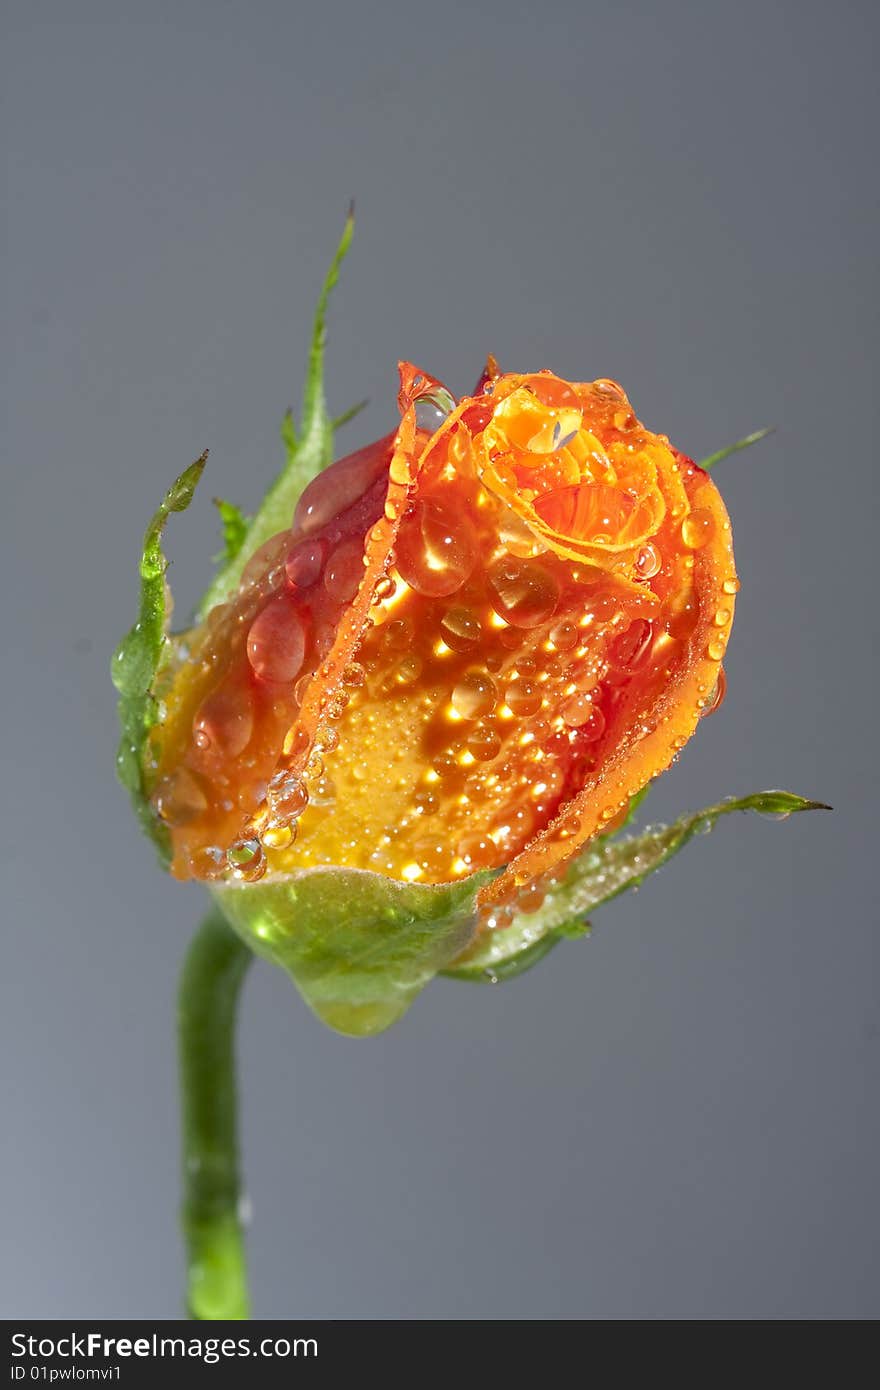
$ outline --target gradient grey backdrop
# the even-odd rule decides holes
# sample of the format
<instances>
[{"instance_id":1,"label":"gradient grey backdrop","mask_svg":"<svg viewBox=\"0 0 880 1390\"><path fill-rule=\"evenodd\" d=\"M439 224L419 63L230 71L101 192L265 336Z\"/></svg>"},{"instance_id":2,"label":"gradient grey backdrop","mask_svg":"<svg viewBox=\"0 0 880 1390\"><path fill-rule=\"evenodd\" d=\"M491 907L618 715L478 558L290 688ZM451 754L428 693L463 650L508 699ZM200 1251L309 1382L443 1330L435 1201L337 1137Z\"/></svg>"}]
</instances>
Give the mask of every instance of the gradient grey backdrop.
<instances>
[{"instance_id":1,"label":"gradient grey backdrop","mask_svg":"<svg viewBox=\"0 0 880 1390\"><path fill-rule=\"evenodd\" d=\"M181 614L202 587L217 540L212 493L253 505L280 461L277 422L299 391L312 304L350 195L358 200L358 231L332 311L328 379L336 410L367 394L371 408L340 441L344 450L379 434L394 420L395 360L405 354L465 390L490 349L510 368L621 378L642 417L699 456L759 425L778 423L776 438L718 471L734 522L743 587L728 665L730 697L652 796L651 820L768 785L829 799L837 810L776 825L741 816L694 846L639 893L598 914L593 940L561 948L532 975L497 990L437 982L394 1032L359 1044L322 1030L281 974L259 964L246 987L242 1033L243 1123L255 1307L261 1315L388 1317L861 1316L878 1312L878 1021L875 916L877 475L874 343L878 225L875 173L877 8L869 3L321 3L25 3L6 6L3 68L9 247L5 292L7 422L3 466L4 1115L2 1312L9 1316L176 1316L181 1295L173 1002L177 966L202 897L161 877L113 779L114 709L108 654L134 613L139 534L172 476L207 445L213 450L203 494L168 537Z\"/></svg>"}]
</instances>

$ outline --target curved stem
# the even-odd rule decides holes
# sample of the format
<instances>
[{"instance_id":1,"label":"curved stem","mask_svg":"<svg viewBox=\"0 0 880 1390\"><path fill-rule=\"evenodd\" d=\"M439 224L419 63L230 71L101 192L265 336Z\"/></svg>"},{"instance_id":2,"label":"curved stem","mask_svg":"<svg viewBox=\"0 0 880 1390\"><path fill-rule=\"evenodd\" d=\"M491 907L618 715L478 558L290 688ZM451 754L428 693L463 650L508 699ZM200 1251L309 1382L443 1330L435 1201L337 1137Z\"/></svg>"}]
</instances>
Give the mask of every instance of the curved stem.
<instances>
[{"instance_id":1,"label":"curved stem","mask_svg":"<svg viewBox=\"0 0 880 1390\"><path fill-rule=\"evenodd\" d=\"M237 1002L252 954L215 911L202 922L187 951L181 975L178 1000L178 1034L183 1135L183 1183L182 1226L187 1249L187 1302L190 1315L197 1319L243 1319L249 1316L245 1254L239 1211L240 1200L234 1046Z\"/></svg>"}]
</instances>

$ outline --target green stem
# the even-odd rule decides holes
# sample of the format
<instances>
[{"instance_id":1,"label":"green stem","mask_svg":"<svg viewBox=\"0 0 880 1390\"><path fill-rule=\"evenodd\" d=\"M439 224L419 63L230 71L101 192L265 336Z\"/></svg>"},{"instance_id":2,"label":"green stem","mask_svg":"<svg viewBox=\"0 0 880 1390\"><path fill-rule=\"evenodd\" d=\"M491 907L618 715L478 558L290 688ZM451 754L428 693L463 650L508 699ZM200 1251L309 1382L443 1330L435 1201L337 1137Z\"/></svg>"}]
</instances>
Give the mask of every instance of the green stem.
<instances>
[{"instance_id":1,"label":"green stem","mask_svg":"<svg viewBox=\"0 0 880 1390\"><path fill-rule=\"evenodd\" d=\"M190 1316L201 1320L246 1319L249 1312L244 1244L239 1214L240 1199L234 1042L237 1003L251 953L215 911L206 918L190 943L181 974L178 1004L178 1032L183 1131L183 1193L182 1224L187 1250L187 1300Z\"/></svg>"}]
</instances>

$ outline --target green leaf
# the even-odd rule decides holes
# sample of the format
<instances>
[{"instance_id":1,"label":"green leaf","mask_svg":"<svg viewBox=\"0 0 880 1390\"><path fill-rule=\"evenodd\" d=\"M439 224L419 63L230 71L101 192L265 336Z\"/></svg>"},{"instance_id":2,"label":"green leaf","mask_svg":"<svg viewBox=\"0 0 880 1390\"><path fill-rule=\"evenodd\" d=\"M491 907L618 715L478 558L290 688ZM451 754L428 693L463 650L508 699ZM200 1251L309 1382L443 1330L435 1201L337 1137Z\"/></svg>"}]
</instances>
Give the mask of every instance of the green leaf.
<instances>
[{"instance_id":1,"label":"green leaf","mask_svg":"<svg viewBox=\"0 0 880 1390\"><path fill-rule=\"evenodd\" d=\"M162 549L162 536L169 514L183 511L189 506L208 457L206 451L174 481L151 521L145 534L140 564L140 602L138 619L114 652L111 664L112 679L119 693L118 712L122 732L117 755L117 775L130 794L141 825L155 842L164 859L168 856L167 831L155 815L148 801L143 779L143 752L148 732L156 722L157 706L152 690L166 650L170 597L165 578L167 564Z\"/></svg>"},{"instance_id":2,"label":"green leaf","mask_svg":"<svg viewBox=\"0 0 880 1390\"><path fill-rule=\"evenodd\" d=\"M754 432L735 442L717 451L706 458L698 462L699 467L708 472L718 463L732 454L745 449L759 442L774 432L775 427L771 426Z\"/></svg>"},{"instance_id":3,"label":"green leaf","mask_svg":"<svg viewBox=\"0 0 880 1390\"><path fill-rule=\"evenodd\" d=\"M530 914L520 914L509 928L483 933L453 966L443 972L455 978L490 983L521 973L545 955L561 938L589 930L586 916L627 889L637 885L686 845L695 835L710 831L719 819L735 811L753 811L781 821L796 812L831 808L784 791L767 791L726 801L681 818L671 825L650 829L638 835L596 842L574 860L561 884L548 895L540 910Z\"/></svg>"},{"instance_id":4,"label":"green leaf","mask_svg":"<svg viewBox=\"0 0 880 1390\"><path fill-rule=\"evenodd\" d=\"M323 1022L347 1036L368 1036L381 1032L401 1017L432 977L461 954L473 937L476 922L475 897L488 875L475 875L460 884L432 886L405 883L363 870L325 868L308 871L280 880L217 886L211 890L216 903L232 927L255 952L285 969L306 1002Z\"/></svg>"},{"instance_id":5,"label":"green leaf","mask_svg":"<svg viewBox=\"0 0 880 1390\"><path fill-rule=\"evenodd\" d=\"M214 503L220 515L223 533L224 549L219 559L228 564L234 560L240 551L245 539L249 522L247 518L236 505L221 498L214 498Z\"/></svg>"},{"instance_id":6,"label":"green leaf","mask_svg":"<svg viewBox=\"0 0 880 1390\"><path fill-rule=\"evenodd\" d=\"M327 411L324 390L324 355L327 335L326 320L330 295L338 280L339 271L350 244L354 227L353 210L350 210L338 245L324 282L315 313L300 426L297 430L291 410L287 412L280 428L286 456L284 465L248 524L240 547L216 575L198 607L201 618L217 604L225 600L237 587L247 561L264 542L290 526L296 504L305 486L332 461L334 423Z\"/></svg>"}]
</instances>

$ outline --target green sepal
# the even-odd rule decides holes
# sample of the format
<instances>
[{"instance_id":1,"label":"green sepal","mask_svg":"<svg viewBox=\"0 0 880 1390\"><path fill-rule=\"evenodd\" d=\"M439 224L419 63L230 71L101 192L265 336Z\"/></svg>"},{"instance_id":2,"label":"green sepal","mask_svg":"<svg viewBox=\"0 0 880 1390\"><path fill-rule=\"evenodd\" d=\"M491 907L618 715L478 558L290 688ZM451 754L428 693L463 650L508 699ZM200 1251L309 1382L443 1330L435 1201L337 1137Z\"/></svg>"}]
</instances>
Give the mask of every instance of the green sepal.
<instances>
[{"instance_id":1,"label":"green sepal","mask_svg":"<svg viewBox=\"0 0 880 1390\"><path fill-rule=\"evenodd\" d=\"M217 508L221 521L223 540L223 551L214 559L227 565L236 559L245 541L249 520L236 505L222 498L213 498L214 504Z\"/></svg>"},{"instance_id":2,"label":"green sepal","mask_svg":"<svg viewBox=\"0 0 880 1390\"><path fill-rule=\"evenodd\" d=\"M475 894L492 875L476 874L459 884L435 886L409 884L364 870L320 868L276 880L212 887L212 896L228 922L255 953L282 967L315 1014L332 1029L349 1036L370 1036L383 1031L400 1018L432 977L462 954L474 936L476 924Z\"/></svg>"},{"instance_id":3,"label":"green sepal","mask_svg":"<svg viewBox=\"0 0 880 1390\"><path fill-rule=\"evenodd\" d=\"M326 321L330 295L338 280L339 271L352 239L354 225L353 210L349 210L340 240L324 281L315 312L300 425L298 429L291 410L286 413L280 427L285 453L284 465L248 523L235 554L226 559L199 604L199 616L203 618L210 610L236 590L247 561L262 544L290 526L297 501L307 484L332 461L334 428L357 412L359 405L335 421L328 413L324 390L324 357L327 333Z\"/></svg>"},{"instance_id":4,"label":"green sepal","mask_svg":"<svg viewBox=\"0 0 880 1390\"><path fill-rule=\"evenodd\" d=\"M698 466L705 471L710 471L718 463L724 459L759 442L774 432L775 427L771 426L753 432L732 444L724 447L702 460L698 461Z\"/></svg>"},{"instance_id":5,"label":"green sepal","mask_svg":"<svg viewBox=\"0 0 880 1390\"><path fill-rule=\"evenodd\" d=\"M156 678L165 657L171 601L165 578L167 564L162 549L162 536L169 514L183 511L189 506L208 457L206 451L174 481L151 520L145 534L140 564L140 598L138 619L114 652L111 663L111 676L119 694L118 709L121 731L116 763L118 779L129 792L141 826L154 841L164 862L169 858L168 833L148 802L143 773L143 753L147 737L158 716L157 702L152 692Z\"/></svg>"},{"instance_id":6,"label":"green sepal","mask_svg":"<svg viewBox=\"0 0 880 1390\"><path fill-rule=\"evenodd\" d=\"M733 798L680 818L671 825L649 829L638 835L621 838L608 837L594 843L573 861L563 881L551 892L538 912L517 915L510 927L483 933L445 974L458 979L493 983L518 975L542 958L562 938L585 934L590 929L586 916L627 889L637 885L683 848L695 835L710 831L720 818L736 811L752 811L781 820L796 812L831 808L784 791L764 791L740 798Z\"/></svg>"}]
</instances>

